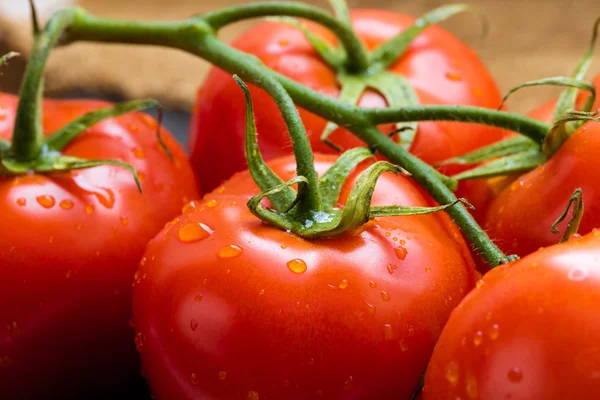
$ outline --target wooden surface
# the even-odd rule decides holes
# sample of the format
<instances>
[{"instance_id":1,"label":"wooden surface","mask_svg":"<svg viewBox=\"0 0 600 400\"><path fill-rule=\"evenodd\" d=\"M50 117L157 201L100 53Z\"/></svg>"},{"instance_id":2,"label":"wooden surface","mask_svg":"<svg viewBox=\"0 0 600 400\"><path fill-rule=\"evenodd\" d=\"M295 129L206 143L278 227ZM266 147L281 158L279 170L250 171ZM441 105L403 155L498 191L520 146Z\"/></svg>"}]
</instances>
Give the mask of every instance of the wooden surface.
<instances>
[{"instance_id":1,"label":"wooden surface","mask_svg":"<svg viewBox=\"0 0 600 400\"><path fill-rule=\"evenodd\" d=\"M580 56L587 48L594 20L600 16L600 2L596 0L582 0L575 3L558 0L478 0L470 3L486 14L490 27L488 36L482 40L480 19L472 15L462 15L442 24L474 47L488 65L504 90L524 81L550 76L569 74ZM128 98L155 97L168 106L190 109L195 91L208 67L205 62L176 50L82 43L55 51L48 66L47 86L51 91L80 90L112 94ZM132 19L155 19L159 20L182 19L194 14L220 7L245 2L241 0L137 0L133 1L113 0L79 0L80 4L94 14L103 16ZM374 7L395 10L417 15L443 4L445 0L398 1L390 0L349 0L351 7ZM29 28L25 22L19 25L7 24L5 20L0 26L4 28L3 37L10 47L26 53L30 45ZM551 89L528 89L515 96L509 105L513 110L526 111L557 92ZM13 91L18 83L18 71L23 66L19 61L3 71L5 77L0 79L0 88ZM221 36L228 41L247 28L248 23L242 23L226 29ZM327 7L326 0L312 0L308 2ZM596 62L594 71L600 71Z\"/></svg>"}]
</instances>

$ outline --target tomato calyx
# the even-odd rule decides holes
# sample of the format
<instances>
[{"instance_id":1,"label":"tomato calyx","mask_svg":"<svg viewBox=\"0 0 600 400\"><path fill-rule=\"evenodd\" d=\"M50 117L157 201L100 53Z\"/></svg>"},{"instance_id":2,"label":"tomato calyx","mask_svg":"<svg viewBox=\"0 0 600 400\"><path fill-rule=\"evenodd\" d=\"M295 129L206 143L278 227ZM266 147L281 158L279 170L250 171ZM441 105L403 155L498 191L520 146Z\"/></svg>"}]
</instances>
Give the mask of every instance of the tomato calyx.
<instances>
[{"instance_id":1,"label":"tomato calyx","mask_svg":"<svg viewBox=\"0 0 600 400\"><path fill-rule=\"evenodd\" d=\"M538 142L523 136L512 137L474 151L459 157L445 160L437 165L448 165L453 164L466 165L484 163L479 166L453 176L457 181L464 180L494 177L527 172L543 164L553 156L567 139L580 127L587 121L599 122L598 111L592 111L596 98L596 88L592 82L583 80L591 64L594 49L600 25L600 17L595 22L589 47L581 59L570 77L551 77L527 82L510 89L503 99L499 107L501 109L506 100L515 92L521 88L544 85L561 86L567 87L559 97L553 115L553 124L543 138ZM576 111L577 97L579 90L590 92L580 110Z\"/></svg>"},{"instance_id":2,"label":"tomato calyx","mask_svg":"<svg viewBox=\"0 0 600 400\"><path fill-rule=\"evenodd\" d=\"M264 161L259 150L251 96L247 87L241 79L234 75L235 81L243 91L246 104L246 155L251 176L263 191L249 200L247 206L253 214L262 220L280 228L310 239L335 236L359 228L372 219L378 217L426 214L441 211L460 203L470 206L464 199L458 199L452 203L435 207L411 207L398 205L388 206L371 206L371 200L378 178L386 172L410 174L400 167L384 161L375 162L360 175L347 200L345 206L339 206L339 198L343 185L355 168L364 161L373 157L373 152L367 148L356 148L343 153L320 179L313 181L302 175L297 176L287 182L283 182L269 167ZM289 128L296 157L298 171L303 170L315 174L312 153L307 143L306 135L296 131L303 128L302 124ZM297 113L295 108L281 108L282 113ZM264 207L263 202L265 198L269 198L272 208ZM291 188L297 184L297 191Z\"/></svg>"}]
</instances>

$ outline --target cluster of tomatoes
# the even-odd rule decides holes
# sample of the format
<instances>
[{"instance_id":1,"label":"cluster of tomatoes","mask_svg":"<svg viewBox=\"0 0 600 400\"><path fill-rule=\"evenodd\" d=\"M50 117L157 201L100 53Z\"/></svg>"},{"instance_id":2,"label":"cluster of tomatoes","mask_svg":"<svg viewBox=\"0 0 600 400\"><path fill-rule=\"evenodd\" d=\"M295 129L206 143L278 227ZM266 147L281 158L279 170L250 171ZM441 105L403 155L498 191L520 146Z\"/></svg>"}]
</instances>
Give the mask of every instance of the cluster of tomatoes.
<instances>
[{"instance_id":1,"label":"cluster of tomatoes","mask_svg":"<svg viewBox=\"0 0 600 400\"><path fill-rule=\"evenodd\" d=\"M65 149L64 154L89 159L119 159L136 168L144 192L139 193L128 171L109 165L63 173L0 177L2 228L0 232L0 399L82 398L139 375L140 369L156 398L168 400L201 399L297 400L408 399L417 395L427 399L600 399L600 319L594 311L600 302L600 241L596 157L600 148L600 122L585 122L546 163L504 185L482 179L460 186L460 194L476 203L479 222L502 249L523 258L481 275L460 231L445 213L377 218L358 229L330 239L308 240L264 223L249 211L245 203L260 191L246 168L244 150L245 112L243 95L229 74L214 68L199 92L191 138L191 162L167 132L162 133L172 159L153 135L158 123L145 114L133 113L99 122ZM496 108L502 99L492 78L473 51L439 27L430 27L389 70L404 77L413 85L421 104L460 104ZM297 28L271 21L255 26L233 44L236 48L257 56L269 67L321 93L337 97L340 91L335 74L321 59ZM430 164L455 157L507 137L507 132L482 125L423 121L409 150ZM262 153L275 173L285 181L297 175L285 124L271 98L260 89L251 88ZM358 11L352 14L355 32L371 50L414 23L408 16L382 11ZM384 174L377 184L371 205L432 206L431 198L409 177ZM577 187L582 189L587 207L577 236L562 244L550 228ZM43 131L51 133L82 114L106 106L98 101L45 101ZM327 121L313 114L299 110L315 153L315 168L322 174L339 156L319 139ZM18 97L0 95L0 138L11 139ZM329 138L345 149L365 145L341 127ZM342 187L339 204L342 208L356 179L374 161L364 161ZM366 91L358 105L385 108L386 102L377 91ZM531 113L534 118L550 122L555 101ZM331 33L315 30L326 39Z\"/></svg>"}]
</instances>

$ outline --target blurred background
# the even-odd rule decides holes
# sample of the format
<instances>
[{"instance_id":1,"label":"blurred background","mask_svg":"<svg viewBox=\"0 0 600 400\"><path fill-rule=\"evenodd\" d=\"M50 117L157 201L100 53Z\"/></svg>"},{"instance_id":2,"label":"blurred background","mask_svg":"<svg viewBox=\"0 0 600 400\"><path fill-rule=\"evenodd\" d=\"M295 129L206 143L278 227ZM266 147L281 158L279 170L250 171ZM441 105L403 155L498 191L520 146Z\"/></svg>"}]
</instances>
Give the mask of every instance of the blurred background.
<instances>
[{"instance_id":1,"label":"blurred background","mask_svg":"<svg viewBox=\"0 0 600 400\"><path fill-rule=\"evenodd\" d=\"M459 15L441 25L459 36L479 53L497 79L503 91L522 82L543 77L569 74L588 45L594 20L600 16L600 3L596 0L581 0L575 3L559 0L476 0L470 2L489 20L489 31L486 37L482 37L482 26L478 17L472 14ZM117 101L132 98L154 97L168 109L166 125L185 143L191 109L196 90L208 68L208 64L190 55L175 50L145 47L78 43L65 48L58 49L53 53L47 71L47 95L55 97L99 97ZM35 0L43 21L57 8L76 3L99 16L138 20L163 20L182 19L208 10L249 1L240 0ZM31 43L28 0L0 0L0 54L12 49L23 53L23 57L12 61L0 70L0 90L16 92ZM449 2L442 0L399 1L389 0L348 0L351 7L383 8L418 15ZM558 91L550 88L525 89L513 97L509 104L511 110L521 112L528 111ZM249 26L253 22L237 24L223 31L222 38L230 40ZM327 0L308 0L307 2L328 8ZM600 69L595 63L591 75Z\"/></svg>"}]
</instances>

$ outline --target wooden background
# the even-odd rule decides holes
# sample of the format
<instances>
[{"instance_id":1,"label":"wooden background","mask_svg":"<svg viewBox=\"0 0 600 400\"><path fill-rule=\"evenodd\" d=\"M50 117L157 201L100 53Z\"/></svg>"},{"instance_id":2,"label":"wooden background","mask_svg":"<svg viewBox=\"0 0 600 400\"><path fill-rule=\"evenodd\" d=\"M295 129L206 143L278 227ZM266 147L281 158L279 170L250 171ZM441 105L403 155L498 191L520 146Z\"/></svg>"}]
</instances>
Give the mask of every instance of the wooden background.
<instances>
[{"instance_id":1,"label":"wooden background","mask_svg":"<svg viewBox=\"0 0 600 400\"><path fill-rule=\"evenodd\" d=\"M588 45L594 20L600 16L600 0L582 0L575 2L556 0L480 0L470 2L485 14L490 24L488 37L481 38L481 23L475 16L466 14L455 17L442 25L473 46L485 61L505 92L515 84L542 77L569 74ZM156 97L168 106L185 110L190 109L196 89L208 67L205 62L175 50L81 43L54 52L48 68L47 86L51 93L82 90L94 93L110 94L125 98ZM239 0L78 0L81 5L96 15L133 19L182 19L197 13L247 1ZM442 0L402 1L386 0L349 0L351 7L369 7L396 10L415 15L419 15L446 2ZM16 24L0 20L4 44L26 53L30 45L30 31L27 23ZM509 105L513 110L525 112L557 91L550 89L528 89L515 96ZM2 70L4 77L0 77L0 89L14 91L18 84L24 61L13 61L9 67ZM247 22L225 29L222 36L229 41L247 27ZM327 7L327 0L309 0L308 2ZM591 72L600 71L597 61Z\"/></svg>"}]
</instances>

